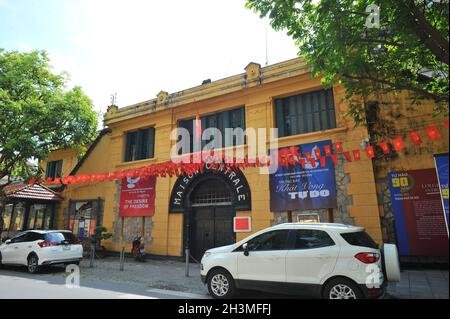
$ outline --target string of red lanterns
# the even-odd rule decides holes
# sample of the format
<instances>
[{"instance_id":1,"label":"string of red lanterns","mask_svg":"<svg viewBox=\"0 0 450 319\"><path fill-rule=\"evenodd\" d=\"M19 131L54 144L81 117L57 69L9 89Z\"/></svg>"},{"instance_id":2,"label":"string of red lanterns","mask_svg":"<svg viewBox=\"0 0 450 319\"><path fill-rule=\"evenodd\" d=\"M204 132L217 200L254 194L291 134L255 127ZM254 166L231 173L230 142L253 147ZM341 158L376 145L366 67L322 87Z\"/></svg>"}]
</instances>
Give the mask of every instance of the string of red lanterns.
<instances>
[{"instance_id":1,"label":"string of red lanterns","mask_svg":"<svg viewBox=\"0 0 450 319\"><path fill-rule=\"evenodd\" d=\"M231 158L215 155L213 151L209 151L190 155L179 163L175 163L170 161L159 163L137 168L118 170L110 172L89 174L83 174L76 176L69 176L62 178L30 179L28 184L41 184L44 182L48 185L64 185L82 183L100 183L108 181L112 181L121 180L126 177L150 176L167 177L190 175L198 171L203 172L207 163L213 169L218 168L222 165L235 169L244 169L250 167L266 167L271 165L271 157L259 157L252 159L246 157L242 159ZM280 149L272 153L271 156L277 156L279 164L286 168L300 164L304 170L308 162L313 169L318 168L317 161L318 159L320 167L325 167L327 158L331 159L334 165L338 165L338 154L342 154L347 162L357 161L361 160L361 152L359 149L350 151L344 151L343 142L337 141L333 143L335 153L332 153L331 145L327 145L323 147L323 151L319 148L314 149L315 158L313 158L311 152L305 151L303 155L300 153L299 148L294 146L287 148ZM427 135L431 141L442 138L442 134L437 125L433 125L426 128ZM404 137L392 138L392 145L394 150L398 152L405 150ZM411 140L415 145L422 145L423 141L418 131L412 131L408 133ZM376 144L382 151L386 155L392 152L388 141L382 141ZM364 150L367 158L372 159L376 157L375 146L367 145ZM443 123L447 131L449 130L449 122L448 120Z\"/></svg>"}]
</instances>

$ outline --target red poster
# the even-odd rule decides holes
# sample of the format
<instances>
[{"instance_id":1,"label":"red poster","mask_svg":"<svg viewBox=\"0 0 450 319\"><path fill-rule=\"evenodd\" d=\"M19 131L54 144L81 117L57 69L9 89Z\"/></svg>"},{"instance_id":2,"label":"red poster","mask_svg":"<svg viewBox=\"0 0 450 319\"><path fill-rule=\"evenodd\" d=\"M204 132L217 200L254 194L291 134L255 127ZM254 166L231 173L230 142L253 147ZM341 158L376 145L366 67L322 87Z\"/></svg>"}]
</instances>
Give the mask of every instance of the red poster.
<instances>
[{"instance_id":1,"label":"red poster","mask_svg":"<svg viewBox=\"0 0 450 319\"><path fill-rule=\"evenodd\" d=\"M155 195L156 177L152 176L153 177L139 177L133 178L127 177L122 180L121 194L120 199L120 217L151 217L154 215L155 205Z\"/></svg>"}]
</instances>

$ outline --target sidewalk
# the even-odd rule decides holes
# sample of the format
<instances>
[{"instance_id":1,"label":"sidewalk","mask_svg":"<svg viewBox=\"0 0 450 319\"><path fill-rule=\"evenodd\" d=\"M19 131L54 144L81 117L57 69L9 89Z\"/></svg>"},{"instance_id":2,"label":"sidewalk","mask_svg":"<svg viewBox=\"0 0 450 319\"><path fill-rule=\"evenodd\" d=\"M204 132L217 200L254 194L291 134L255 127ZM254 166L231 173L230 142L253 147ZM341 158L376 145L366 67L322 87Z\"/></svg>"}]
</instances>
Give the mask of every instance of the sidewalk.
<instances>
[{"instance_id":1,"label":"sidewalk","mask_svg":"<svg viewBox=\"0 0 450 319\"><path fill-rule=\"evenodd\" d=\"M401 282L397 283L389 283L388 290L388 294L395 298L402 299L449 299L449 270L406 270L401 273Z\"/></svg>"},{"instance_id":2,"label":"sidewalk","mask_svg":"<svg viewBox=\"0 0 450 319\"><path fill-rule=\"evenodd\" d=\"M94 268L89 268L89 260L86 259L81 262L81 280L99 280L107 282L111 282L126 283L137 288L174 291L208 297L207 288L202 283L200 279L200 265L190 263L190 277L185 277L185 264L179 261L167 260L149 259L144 263L135 262L133 259L127 258L124 267L124 271L119 271L119 259L114 257L107 257L109 258L95 260ZM401 273L401 282L397 283L389 283L386 298L405 299L449 299L449 270L406 270Z\"/></svg>"}]
</instances>

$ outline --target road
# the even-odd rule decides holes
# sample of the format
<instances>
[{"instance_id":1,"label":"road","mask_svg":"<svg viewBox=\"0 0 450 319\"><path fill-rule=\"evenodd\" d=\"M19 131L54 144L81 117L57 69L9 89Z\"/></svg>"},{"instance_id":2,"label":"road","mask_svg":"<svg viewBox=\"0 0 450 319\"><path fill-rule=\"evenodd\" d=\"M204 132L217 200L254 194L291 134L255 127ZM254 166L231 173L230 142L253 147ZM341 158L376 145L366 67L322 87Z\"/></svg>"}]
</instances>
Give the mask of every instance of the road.
<instances>
[{"instance_id":1,"label":"road","mask_svg":"<svg viewBox=\"0 0 450 319\"><path fill-rule=\"evenodd\" d=\"M81 278L79 288L69 288L66 284L66 277L62 269L57 268L34 275L28 274L25 270L16 268L0 269L0 299L194 299L209 298L205 296L180 292L155 289L141 289L122 283L99 281L91 281Z\"/></svg>"}]
</instances>

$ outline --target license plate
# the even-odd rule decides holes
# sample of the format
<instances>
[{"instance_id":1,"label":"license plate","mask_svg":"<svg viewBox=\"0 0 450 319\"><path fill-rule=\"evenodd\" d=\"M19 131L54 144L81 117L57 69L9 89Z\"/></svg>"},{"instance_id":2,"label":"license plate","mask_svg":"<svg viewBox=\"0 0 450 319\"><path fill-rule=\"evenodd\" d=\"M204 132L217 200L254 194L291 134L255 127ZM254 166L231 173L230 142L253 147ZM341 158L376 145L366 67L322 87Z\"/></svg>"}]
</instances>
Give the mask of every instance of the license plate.
<instances>
[{"instance_id":1,"label":"license plate","mask_svg":"<svg viewBox=\"0 0 450 319\"><path fill-rule=\"evenodd\" d=\"M71 247L69 246L63 246L63 250L69 251L70 249L71 251Z\"/></svg>"}]
</instances>

